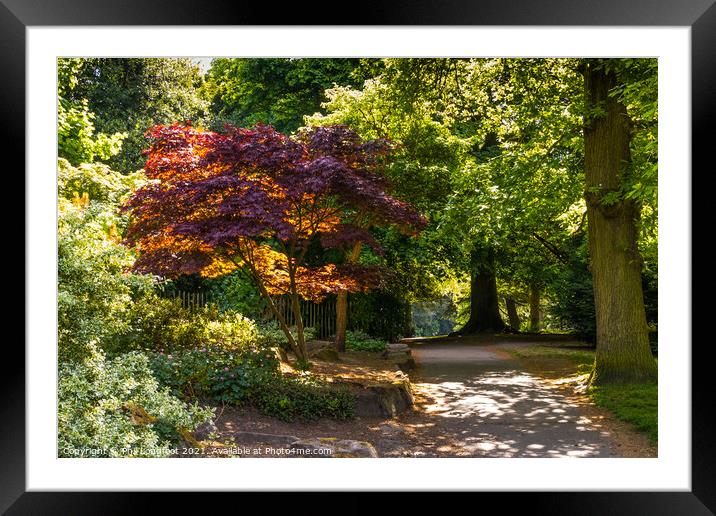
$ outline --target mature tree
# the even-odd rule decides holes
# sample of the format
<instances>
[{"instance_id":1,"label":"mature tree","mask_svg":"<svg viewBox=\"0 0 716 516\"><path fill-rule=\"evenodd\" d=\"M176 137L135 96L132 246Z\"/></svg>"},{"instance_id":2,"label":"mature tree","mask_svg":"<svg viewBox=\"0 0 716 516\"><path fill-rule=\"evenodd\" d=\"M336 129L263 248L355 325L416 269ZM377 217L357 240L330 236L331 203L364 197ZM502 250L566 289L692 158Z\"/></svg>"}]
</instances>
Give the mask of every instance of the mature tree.
<instances>
[{"instance_id":1,"label":"mature tree","mask_svg":"<svg viewBox=\"0 0 716 516\"><path fill-rule=\"evenodd\" d=\"M83 60L78 58L59 58L58 66L58 157L65 159L74 166L83 163L92 163L96 160L106 160L119 153L124 139L128 137L126 133L105 134L96 130L95 124L96 114L90 110L88 99L78 96L76 89L78 82L78 76L82 68Z\"/></svg>"},{"instance_id":2,"label":"mature tree","mask_svg":"<svg viewBox=\"0 0 716 516\"><path fill-rule=\"evenodd\" d=\"M209 87L213 96L211 109L215 117L214 126L219 128L225 121L235 126L247 127L260 123L271 125L282 133L292 133L302 126L304 116L321 111L321 103L325 101L324 91L336 85L347 85L360 86L367 75L374 73L379 61L371 59L340 58L215 58L208 73Z\"/></svg>"},{"instance_id":3,"label":"mature tree","mask_svg":"<svg viewBox=\"0 0 716 516\"><path fill-rule=\"evenodd\" d=\"M440 276L447 274L446 267L441 270L440 263L447 264L445 252L430 235L434 235L436 216L440 211L450 190L449 180L452 170L460 166L461 142L455 138L439 123L432 119L430 112L419 104L407 109L401 92L380 77L367 80L361 90L348 86L337 86L325 92L328 100L324 105L327 114L316 114L306 120L311 125L347 124L366 138L388 137L399 143L383 171L397 197L410 200L431 221L418 239L409 238L394 229L375 228L369 219L360 219L355 222L365 229L372 231L385 251L384 258L391 269L396 272L396 281L386 287L390 294L411 300L436 296ZM336 343L340 346L344 339L344 328L351 322L347 320L347 292L338 295ZM356 249L346 249L344 259L349 262L360 258ZM395 64L389 60L383 68L390 70Z\"/></svg>"},{"instance_id":4,"label":"mature tree","mask_svg":"<svg viewBox=\"0 0 716 516\"><path fill-rule=\"evenodd\" d=\"M350 264L310 265L306 260L306 254L312 242L319 240L324 247L374 243L370 233L345 221L346 213L365 213L385 224L420 226L424 221L410 206L391 197L386 190L387 184L376 169L380 164L380 156L389 150L388 142L381 140L363 141L353 132L343 127L325 127L303 132L298 138L290 138L265 125L250 129L228 128L224 134L199 130L186 126L157 126L150 131L152 141L146 168L147 176L155 181L136 192L126 206L132 217L126 238L140 253L134 269L168 277L191 273L217 278L240 268L255 281L278 321L299 361L305 362L307 358L299 299L303 298L316 301L340 290L360 291L380 283L380 271L373 267ZM289 295L296 326L296 337L291 333L288 323L272 300L273 295Z\"/></svg>"},{"instance_id":5,"label":"mature tree","mask_svg":"<svg viewBox=\"0 0 716 516\"><path fill-rule=\"evenodd\" d=\"M636 382L654 380L657 374L656 364L650 350L641 280L642 260L638 247L640 202L628 187L636 172L632 167L632 123L626 106L619 94L619 88L625 81L619 75L621 63L604 60L587 60L583 67L586 109L584 131L585 149L585 174L589 245L596 314L597 349L593 383Z\"/></svg>"},{"instance_id":6,"label":"mature tree","mask_svg":"<svg viewBox=\"0 0 716 516\"><path fill-rule=\"evenodd\" d=\"M142 151L146 143L144 133L150 126L190 120L195 123L203 121L207 117L209 104L200 68L193 60L186 58L85 58L76 60L79 64L76 79L76 84L68 98L73 101L85 99L89 110L95 114L93 122L99 132L109 134L118 132L126 135L120 152L113 156L100 158L115 170L125 173L131 173L145 166Z\"/></svg>"},{"instance_id":7,"label":"mature tree","mask_svg":"<svg viewBox=\"0 0 716 516\"><path fill-rule=\"evenodd\" d=\"M464 59L387 59L384 74L372 81L367 81L361 93L345 88L332 93L326 120L340 120L364 132L377 132L402 143L409 152L408 159L386 169L399 190L405 189L411 200L425 199L434 225L422 234L439 257L469 274L473 288L470 318L461 332L496 331L504 327L498 307L497 274L508 272L525 285L540 286L543 268L551 267L555 259L543 249L556 249L564 228L559 218L580 196L578 176L581 141L579 134L579 112L570 104L579 93L580 80L572 60ZM446 152L436 152L441 143Z\"/></svg>"}]
</instances>

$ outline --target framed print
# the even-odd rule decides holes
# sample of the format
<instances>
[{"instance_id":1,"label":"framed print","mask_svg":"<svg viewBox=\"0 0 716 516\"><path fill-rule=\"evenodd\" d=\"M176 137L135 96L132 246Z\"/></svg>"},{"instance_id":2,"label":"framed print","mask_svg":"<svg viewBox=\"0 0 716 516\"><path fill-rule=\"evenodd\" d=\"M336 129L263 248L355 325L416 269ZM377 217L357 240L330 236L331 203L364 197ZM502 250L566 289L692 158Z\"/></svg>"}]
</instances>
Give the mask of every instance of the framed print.
<instances>
[{"instance_id":1,"label":"framed print","mask_svg":"<svg viewBox=\"0 0 716 516\"><path fill-rule=\"evenodd\" d=\"M200 8L187 2L97 5L79 0L55 3L3 0L0 9L7 148L25 148L26 229L26 351L5 376L2 507L9 514L120 513L161 491L508 491L542 511L569 513L588 505L595 514L709 514L715 511L711 407L705 350L692 344L691 259L691 170L706 167L706 128L714 111L716 9L711 1L578 4L555 1L514 5L421 2L408 6L365 5L346 26L321 14L214 3Z\"/></svg>"}]
</instances>

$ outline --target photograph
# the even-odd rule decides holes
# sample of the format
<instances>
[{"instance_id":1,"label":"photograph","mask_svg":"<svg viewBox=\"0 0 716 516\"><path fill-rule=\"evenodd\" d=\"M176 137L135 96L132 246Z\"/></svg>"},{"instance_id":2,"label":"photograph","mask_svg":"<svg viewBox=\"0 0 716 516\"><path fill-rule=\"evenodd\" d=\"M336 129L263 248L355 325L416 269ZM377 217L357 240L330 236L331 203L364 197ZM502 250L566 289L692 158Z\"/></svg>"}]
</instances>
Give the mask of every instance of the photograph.
<instances>
[{"instance_id":1,"label":"photograph","mask_svg":"<svg viewBox=\"0 0 716 516\"><path fill-rule=\"evenodd\" d=\"M56 458L242 459L339 458L488 458L659 458L658 369L659 218L658 201L660 59L656 57L455 57L210 57L56 57L57 403Z\"/></svg>"}]
</instances>

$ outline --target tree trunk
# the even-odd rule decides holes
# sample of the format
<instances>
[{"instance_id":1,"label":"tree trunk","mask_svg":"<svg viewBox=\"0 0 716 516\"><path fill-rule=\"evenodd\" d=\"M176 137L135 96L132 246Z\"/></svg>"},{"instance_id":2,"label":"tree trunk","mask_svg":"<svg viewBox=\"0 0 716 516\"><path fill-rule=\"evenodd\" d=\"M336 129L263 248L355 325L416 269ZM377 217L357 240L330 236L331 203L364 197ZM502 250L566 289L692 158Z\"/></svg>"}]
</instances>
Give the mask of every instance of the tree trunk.
<instances>
[{"instance_id":1,"label":"tree trunk","mask_svg":"<svg viewBox=\"0 0 716 516\"><path fill-rule=\"evenodd\" d=\"M297 351L296 353L298 366L302 368L309 368L310 364L305 341L303 320L300 308L300 298L297 290L296 281L296 263L294 259L289 258L288 271L290 283L289 292L289 296L297 334L295 339Z\"/></svg>"},{"instance_id":2,"label":"tree trunk","mask_svg":"<svg viewBox=\"0 0 716 516\"><path fill-rule=\"evenodd\" d=\"M348 292L344 290L342 290L337 293L336 304L336 327L334 345L339 352L345 352L345 344L347 324Z\"/></svg>"},{"instance_id":3,"label":"tree trunk","mask_svg":"<svg viewBox=\"0 0 716 516\"><path fill-rule=\"evenodd\" d=\"M300 299L294 288L294 292L290 295L291 299L292 309L296 326L296 345L299 351L297 354L297 358L308 366L308 357L305 340L303 320L300 308Z\"/></svg>"},{"instance_id":4,"label":"tree trunk","mask_svg":"<svg viewBox=\"0 0 716 516\"><path fill-rule=\"evenodd\" d=\"M337 350L340 352L345 352L345 345L347 325L348 315L348 291L342 290L337 293L336 306L336 326L334 344ZM362 242L357 242L347 257L347 263L356 263L359 257L362 245Z\"/></svg>"},{"instance_id":5,"label":"tree trunk","mask_svg":"<svg viewBox=\"0 0 716 516\"><path fill-rule=\"evenodd\" d=\"M267 302L269 310L275 317L278 322L281 329L284 333L286 335L289 346L299 360L307 361L305 343L301 346L291 333L289 325L281 311L276 305L265 288L258 275L256 280L262 294Z\"/></svg>"},{"instance_id":6,"label":"tree trunk","mask_svg":"<svg viewBox=\"0 0 716 516\"><path fill-rule=\"evenodd\" d=\"M531 285L530 288L529 298L530 306L530 332L538 332L540 329L540 289L535 285Z\"/></svg>"},{"instance_id":7,"label":"tree trunk","mask_svg":"<svg viewBox=\"0 0 716 516\"><path fill-rule=\"evenodd\" d=\"M490 249L485 253L474 252L472 258L472 264L470 302L470 318L463 328L456 333L463 334L498 332L505 330L505 325L500 315L494 263L494 251Z\"/></svg>"},{"instance_id":8,"label":"tree trunk","mask_svg":"<svg viewBox=\"0 0 716 516\"><path fill-rule=\"evenodd\" d=\"M521 325L519 317L517 310L517 306L515 300L511 297L505 297L505 303L509 319L509 323L512 330L519 331Z\"/></svg>"},{"instance_id":9,"label":"tree trunk","mask_svg":"<svg viewBox=\"0 0 716 516\"><path fill-rule=\"evenodd\" d=\"M593 384L639 382L656 380L657 367L650 351L641 280L641 258L637 245L639 206L631 200L622 198L621 189L622 174L630 162L630 126L625 106L609 93L617 84L615 73L599 67L595 61L589 61L585 68L585 97L587 113L597 113L584 121L586 194L589 246L596 312L597 342L595 369L591 380Z\"/></svg>"}]
</instances>

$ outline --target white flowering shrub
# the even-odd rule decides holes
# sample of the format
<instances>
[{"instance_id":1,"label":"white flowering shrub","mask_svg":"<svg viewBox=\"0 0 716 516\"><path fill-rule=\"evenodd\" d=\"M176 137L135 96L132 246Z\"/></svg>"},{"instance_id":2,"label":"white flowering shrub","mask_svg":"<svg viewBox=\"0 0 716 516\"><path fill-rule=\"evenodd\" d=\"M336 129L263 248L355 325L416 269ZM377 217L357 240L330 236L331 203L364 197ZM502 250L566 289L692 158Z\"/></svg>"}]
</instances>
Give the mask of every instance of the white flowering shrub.
<instances>
[{"instance_id":1,"label":"white flowering shrub","mask_svg":"<svg viewBox=\"0 0 716 516\"><path fill-rule=\"evenodd\" d=\"M187 404L169 393L168 388L161 388L152 373L146 356L136 352L124 354L109 360L98 350L81 362L61 364L60 369L58 391L58 456L63 457L158 457L170 455L174 446L179 443L183 434L212 419L213 409Z\"/></svg>"}]
</instances>

